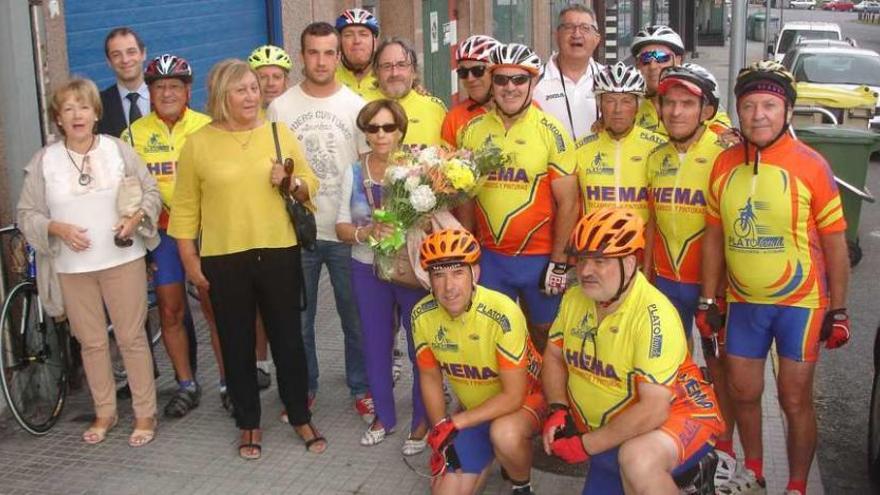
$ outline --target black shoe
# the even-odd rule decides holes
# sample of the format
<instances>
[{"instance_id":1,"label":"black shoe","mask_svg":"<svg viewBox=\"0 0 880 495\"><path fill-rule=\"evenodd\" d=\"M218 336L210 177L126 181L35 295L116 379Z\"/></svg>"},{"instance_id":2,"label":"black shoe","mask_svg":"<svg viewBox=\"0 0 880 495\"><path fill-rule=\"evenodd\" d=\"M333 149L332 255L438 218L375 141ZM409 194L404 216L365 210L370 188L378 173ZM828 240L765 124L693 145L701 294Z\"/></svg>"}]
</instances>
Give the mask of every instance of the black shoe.
<instances>
[{"instance_id":1,"label":"black shoe","mask_svg":"<svg viewBox=\"0 0 880 495\"><path fill-rule=\"evenodd\" d=\"M531 490L531 485L527 485L521 487L513 488L512 493L512 495L535 495L535 492Z\"/></svg>"},{"instance_id":2,"label":"black shoe","mask_svg":"<svg viewBox=\"0 0 880 495\"><path fill-rule=\"evenodd\" d=\"M177 418L183 417L199 405L201 396L201 387L196 383L195 389L191 390L183 388L179 388L175 394L167 404L164 409L164 413L166 417Z\"/></svg>"},{"instance_id":3,"label":"black shoe","mask_svg":"<svg viewBox=\"0 0 880 495\"><path fill-rule=\"evenodd\" d=\"M220 394L221 403L224 409L225 409L229 412L231 416L234 416L234 408L230 395L225 391L221 391Z\"/></svg>"},{"instance_id":4,"label":"black shoe","mask_svg":"<svg viewBox=\"0 0 880 495\"><path fill-rule=\"evenodd\" d=\"M258 389L262 391L268 389L271 385L271 374L258 367L257 370L257 379Z\"/></svg>"}]
</instances>

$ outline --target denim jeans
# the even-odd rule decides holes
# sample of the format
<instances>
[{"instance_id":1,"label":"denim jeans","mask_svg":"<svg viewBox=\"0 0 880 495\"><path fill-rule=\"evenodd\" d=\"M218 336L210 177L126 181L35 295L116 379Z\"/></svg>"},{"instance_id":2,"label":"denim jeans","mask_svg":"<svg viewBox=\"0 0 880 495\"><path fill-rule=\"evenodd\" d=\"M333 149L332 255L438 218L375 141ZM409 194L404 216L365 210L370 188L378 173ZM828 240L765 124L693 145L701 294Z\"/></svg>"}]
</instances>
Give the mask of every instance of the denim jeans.
<instances>
[{"instance_id":1,"label":"denim jeans","mask_svg":"<svg viewBox=\"0 0 880 495\"><path fill-rule=\"evenodd\" d=\"M351 247L343 243L332 241L318 240L314 251L302 250L302 259L304 282L307 298L307 309L302 314L302 333L305 346L308 371L308 390L313 393L317 392L319 371L315 340L315 319L318 300L318 287L323 264L327 266L334 293L337 312L340 318L344 337L344 346L346 381L352 396L366 393L368 388L362 349L360 321L353 298L351 286Z\"/></svg>"}]
</instances>

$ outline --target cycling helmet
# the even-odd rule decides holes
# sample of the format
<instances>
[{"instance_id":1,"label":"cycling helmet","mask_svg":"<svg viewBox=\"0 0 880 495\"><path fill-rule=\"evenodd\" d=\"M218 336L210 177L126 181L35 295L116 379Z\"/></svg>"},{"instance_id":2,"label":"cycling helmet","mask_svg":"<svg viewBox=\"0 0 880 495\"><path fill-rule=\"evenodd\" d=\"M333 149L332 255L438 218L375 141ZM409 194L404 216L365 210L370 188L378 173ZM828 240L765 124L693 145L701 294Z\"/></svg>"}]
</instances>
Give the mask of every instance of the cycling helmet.
<instances>
[{"instance_id":1,"label":"cycling helmet","mask_svg":"<svg viewBox=\"0 0 880 495\"><path fill-rule=\"evenodd\" d=\"M638 32L633 39L630 49L633 57L637 56L643 46L650 44L660 44L669 47L675 54L680 56L684 54L685 49L681 37L673 30L665 25L648 25Z\"/></svg>"},{"instance_id":2,"label":"cycling helmet","mask_svg":"<svg viewBox=\"0 0 880 495\"><path fill-rule=\"evenodd\" d=\"M455 54L456 63L465 60L471 60L485 62L490 62L490 53L502 43L491 37L483 35L475 35L467 38L459 44Z\"/></svg>"},{"instance_id":3,"label":"cycling helmet","mask_svg":"<svg viewBox=\"0 0 880 495\"><path fill-rule=\"evenodd\" d=\"M481 248L475 237L468 230L458 229L444 229L430 234L423 240L420 249L420 266L425 270L437 267L462 264L467 265L472 265L478 262L481 254Z\"/></svg>"},{"instance_id":4,"label":"cycling helmet","mask_svg":"<svg viewBox=\"0 0 880 495\"><path fill-rule=\"evenodd\" d=\"M669 88L677 84L683 84L692 92L699 91L699 96L701 96L711 105L717 110L720 104L720 93L716 79L710 72L698 64L690 63L686 63L680 66L674 66L665 68L661 73L658 91L661 94L665 93Z\"/></svg>"},{"instance_id":5,"label":"cycling helmet","mask_svg":"<svg viewBox=\"0 0 880 495\"><path fill-rule=\"evenodd\" d=\"M595 79L594 92L597 96L604 93L625 93L634 94L638 96L644 96L645 92L645 81L640 71L634 67L625 65L622 61L615 64L606 66L603 70L599 71Z\"/></svg>"},{"instance_id":6,"label":"cycling helmet","mask_svg":"<svg viewBox=\"0 0 880 495\"><path fill-rule=\"evenodd\" d=\"M772 60L757 62L740 70L735 83L734 92L737 98L751 91L764 91L778 94L785 99L789 106L794 106L797 95L794 76L781 64Z\"/></svg>"},{"instance_id":7,"label":"cycling helmet","mask_svg":"<svg viewBox=\"0 0 880 495\"><path fill-rule=\"evenodd\" d=\"M248 61L251 67L255 70L267 66L277 66L287 71L291 70L292 64L290 57L282 48L272 45L264 45L255 49L249 56Z\"/></svg>"},{"instance_id":8,"label":"cycling helmet","mask_svg":"<svg viewBox=\"0 0 880 495\"><path fill-rule=\"evenodd\" d=\"M335 27L337 31L341 33L344 28L351 26L363 26L369 28L375 38L379 36L379 23L375 16L370 12L364 9L356 8L351 8L343 11L336 20Z\"/></svg>"},{"instance_id":9,"label":"cycling helmet","mask_svg":"<svg viewBox=\"0 0 880 495\"><path fill-rule=\"evenodd\" d=\"M641 217L631 209L606 207L594 211L583 217L576 225L570 239L569 254L576 256L603 257L616 257L620 258L637 253L645 247L644 230L644 223Z\"/></svg>"},{"instance_id":10,"label":"cycling helmet","mask_svg":"<svg viewBox=\"0 0 880 495\"><path fill-rule=\"evenodd\" d=\"M191 83L193 78L193 72L189 63L181 57L169 54L164 54L155 58L150 62L145 70L144 75L145 82L149 84L157 80L167 78L176 78L181 80L186 83Z\"/></svg>"},{"instance_id":11,"label":"cycling helmet","mask_svg":"<svg viewBox=\"0 0 880 495\"><path fill-rule=\"evenodd\" d=\"M499 43L490 54L490 63L494 64L492 70L503 67L512 67L524 69L535 75L541 74L542 64L540 57L527 46L518 43L502 44Z\"/></svg>"}]
</instances>

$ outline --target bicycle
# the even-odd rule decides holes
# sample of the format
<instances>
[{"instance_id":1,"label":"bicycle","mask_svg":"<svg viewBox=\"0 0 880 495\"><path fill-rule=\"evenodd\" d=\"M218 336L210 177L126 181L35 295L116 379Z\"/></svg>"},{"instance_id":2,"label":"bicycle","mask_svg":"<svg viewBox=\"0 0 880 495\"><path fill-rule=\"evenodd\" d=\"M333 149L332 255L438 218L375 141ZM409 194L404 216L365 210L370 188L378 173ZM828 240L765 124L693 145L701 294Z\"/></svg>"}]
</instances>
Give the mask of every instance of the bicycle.
<instances>
[{"instance_id":1,"label":"bicycle","mask_svg":"<svg viewBox=\"0 0 880 495\"><path fill-rule=\"evenodd\" d=\"M875 336L874 350L873 354L874 362L874 371L869 414L867 459L869 475L876 482L880 483L880 326L878 326Z\"/></svg>"},{"instance_id":2,"label":"bicycle","mask_svg":"<svg viewBox=\"0 0 880 495\"><path fill-rule=\"evenodd\" d=\"M64 407L68 390L69 344L69 328L66 320L58 322L46 315L40 301L36 278L35 251L22 240L26 260L21 275L25 278L12 288L5 299L0 314L0 381L5 399L14 418L25 431L37 436L45 435L58 420ZM10 234L21 237L21 233L15 225L0 228L0 234Z\"/></svg>"}]
</instances>

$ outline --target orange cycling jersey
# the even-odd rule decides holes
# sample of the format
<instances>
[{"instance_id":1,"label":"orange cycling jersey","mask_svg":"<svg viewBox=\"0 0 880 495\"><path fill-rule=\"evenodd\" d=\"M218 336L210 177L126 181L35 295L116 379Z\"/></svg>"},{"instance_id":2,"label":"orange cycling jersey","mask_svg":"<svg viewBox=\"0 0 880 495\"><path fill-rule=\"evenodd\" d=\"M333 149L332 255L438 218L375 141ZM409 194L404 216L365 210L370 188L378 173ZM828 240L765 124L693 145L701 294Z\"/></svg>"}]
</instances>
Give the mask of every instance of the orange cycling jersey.
<instances>
[{"instance_id":1,"label":"orange cycling jersey","mask_svg":"<svg viewBox=\"0 0 880 495\"><path fill-rule=\"evenodd\" d=\"M525 369L528 375L527 397L540 392L539 378L541 363L541 358L530 341L524 315L515 302L501 293L477 285L469 310L454 318L437 302L433 295L427 296L414 306L412 314L412 330L418 365L420 369L440 368L447 377L452 388L464 408L471 410L502 391L500 373L505 370Z\"/></svg>"},{"instance_id":2,"label":"orange cycling jersey","mask_svg":"<svg viewBox=\"0 0 880 495\"><path fill-rule=\"evenodd\" d=\"M655 228L653 248L654 268L657 274L667 279L687 283L700 283L702 242L705 225L706 197L710 175L717 156L725 149L718 135L707 130L689 148L685 153L680 153L671 142L656 148L648 158L649 205Z\"/></svg>"},{"instance_id":3,"label":"orange cycling jersey","mask_svg":"<svg viewBox=\"0 0 880 495\"><path fill-rule=\"evenodd\" d=\"M453 147L458 147L458 133L476 116L486 113L484 106L469 98L457 104L447 113L442 125L441 134L444 141L449 145Z\"/></svg>"},{"instance_id":4,"label":"orange cycling jersey","mask_svg":"<svg viewBox=\"0 0 880 495\"><path fill-rule=\"evenodd\" d=\"M740 144L722 153L717 160L710 177L706 223L722 226L728 277L728 297L731 301L814 308L827 306L826 271L820 236L845 231L846 225L839 195L831 170L822 156L803 143L786 134L756 154L755 147Z\"/></svg>"},{"instance_id":5,"label":"orange cycling jersey","mask_svg":"<svg viewBox=\"0 0 880 495\"><path fill-rule=\"evenodd\" d=\"M461 148L478 150L491 141L512 159L510 165L492 173L478 191L476 197L477 236L484 247L506 255L546 255L551 252L553 244L552 220L555 215L555 202L550 184L557 178L574 174L576 159L572 143L562 125L553 117L532 105L507 130L496 110L473 118L460 134Z\"/></svg>"}]
</instances>

